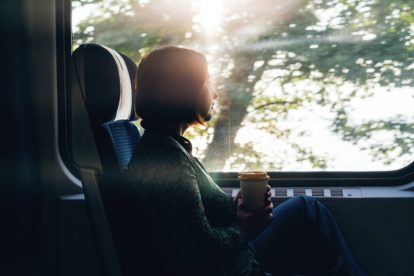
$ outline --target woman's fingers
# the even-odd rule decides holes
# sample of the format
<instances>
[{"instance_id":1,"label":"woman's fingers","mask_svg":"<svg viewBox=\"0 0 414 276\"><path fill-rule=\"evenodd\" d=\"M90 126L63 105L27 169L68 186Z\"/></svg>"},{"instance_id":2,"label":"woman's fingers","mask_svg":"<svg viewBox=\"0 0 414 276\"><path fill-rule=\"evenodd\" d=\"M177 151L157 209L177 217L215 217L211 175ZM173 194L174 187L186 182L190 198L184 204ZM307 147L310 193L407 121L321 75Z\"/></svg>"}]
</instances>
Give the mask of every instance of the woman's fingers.
<instances>
[{"instance_id":1,"label":"woman's fingers","mask_svg":"<svg viewBox=\"0 0 414 276\"><path fill-rule=\"evenodd\" d=\"M272 201L268 207L272 210L273 210L274 205L273 205Z\"/></svg>"},{"instance_id":2,"label":"woman's fingers","mask_svg":"<svg viewBox=\"0 0 414 276\"><path fill-rule=\"evenodd\" d=\"M239 198L237 204L237 208L243 211L244 212L248 213L247 209L246 211L246 206L244 205L243 200L242 198Z\"/></svg>"},{"instance_id":3,"label":"woman's fingers","mask_svg":"<svg viewBox=\"0 0 414 276\"><path fill-rule=\"evenodd\" d=\"M266 206L270 204L271 202L271 197L272 195L270 191L270 186L268 186L268 188L265 193L264 200L264 205Z\"/></svg>"},{"instance_id":4,"label":"woman's fingers","mask_svg":"<svg viewBox=\"0 0 414 276\"><path fill-rule=\"evenodd\" d=\"M271 204L267 206L264 208L266 214L267 213L272 213L272 206L273 208L272 202Z\"/></svg>"},{"instance_id":5,"label":"woman's fingers","mask_svg":"<svg viewBox=\"0 0 414 276\"><path fill-rule=\"evenodd\" d=\"M271 202L269 203L263 207L263 213L266 214L272 213L273 207L273 203Z\"/></svg>"},{"instance_id":6,"label":"woman's fingers","mask_svg":"<svg viewBox=\"0 0 414 276\"><path fill-rule=\"evenodd\" d=\"M271 195L271 188L268 184L264 194L266 198L267 197L270 197Z\"/></svg>"},{"instance_id":7,"label":"woman's fingers","mask_svg":"<svg viewBox=\"0 0 414 276\"><path fill-rule=\"evenodd\" d=\"M273 204L271 202L269 205L265 206L260 209L256 211L257 214L267 216L271 213L272 213Z\"/></svg>"},{"instance_id":8,"label":"woman's fingers","mask_svg":"<svg viewBox=\"0 0 414 276\"><path fill-rule=\"evenodd\" d=\"M239 190L235 198L235 200L238 204L239 199L241 199L241 190Z\"/></svg>"},{"instance_id":9,"label":"woman's fingers","mask_svg":"<svg viewBox=\"0 0 414 276\"><path fill-rule=\"evenodd\" d=\"M267 221L267 223L270 223L273 219L273 214L272 213L268 216Z\"/></svg>"}]
</instances>

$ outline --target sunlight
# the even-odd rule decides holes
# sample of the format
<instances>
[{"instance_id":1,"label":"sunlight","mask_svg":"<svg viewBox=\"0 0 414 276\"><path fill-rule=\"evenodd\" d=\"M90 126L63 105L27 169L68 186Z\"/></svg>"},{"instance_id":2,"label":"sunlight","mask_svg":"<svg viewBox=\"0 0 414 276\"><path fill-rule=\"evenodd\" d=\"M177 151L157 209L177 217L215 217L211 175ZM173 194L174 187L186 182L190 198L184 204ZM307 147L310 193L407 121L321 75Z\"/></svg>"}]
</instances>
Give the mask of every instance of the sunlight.
<instances>
[{"instance_id":1,"label":"sunlight","mask_svg":"<svg viewBox=\"0 0 414 276\"><path fill-rule=\"evenodd\" d=\"M210 169L221 171L234 171L254 168L259 165L270 170L342 170L346 171L398 169L412 161L412 143L414 135L411 126L414 119L413 75L414 63L411 52L414 41L414 26L408 19L414 6L396 7L393 3L377 5L373 0L332 0L263 0L259 1L247 0L72 0L73 49L83 43L95 42L110 46L128 55L133 55L134 61L138 63L143 54L154 48L168 44L180 45L205 53L211 78L219 95L213 118L207 129L195 128L187 132L193 144L193 154L205 161ZM251 100L241 91L253 92ZM213 139L215 133L226 133L218 139ZM240 124L238 112L246 113ZM218 154L226 146L226 152Z\"/></svg>"},{"instance_id":2,"label":"sunlight","mask_svg":"<svg viewBox=\"0 0 414 276\"><path fill-rule=\"evenodd\" d=\"M209 35L215 33L220 26L222 18L221 19L222 11L222 1L220 0L200 0L200 22L203 29L206 34Z\"/></svg>"}]
</instances>

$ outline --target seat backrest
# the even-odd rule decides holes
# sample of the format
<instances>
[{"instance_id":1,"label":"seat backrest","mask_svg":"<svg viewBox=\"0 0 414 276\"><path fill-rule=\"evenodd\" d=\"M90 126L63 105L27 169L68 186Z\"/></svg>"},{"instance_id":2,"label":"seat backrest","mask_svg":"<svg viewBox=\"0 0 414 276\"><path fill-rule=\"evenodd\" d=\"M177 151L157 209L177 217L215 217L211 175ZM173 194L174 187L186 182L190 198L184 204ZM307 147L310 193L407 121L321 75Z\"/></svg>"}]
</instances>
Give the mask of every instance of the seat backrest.
<instances>
[{"instance_id":1,"label":"seat backrest","mask_svg":"<svg viewBox=\"0 0 414 276\"><path fill-rule=\"evenodd\" d=\"M96 240L101 267L106 275L120 275L117 262L121 264L123 275L134 275L136 270L140 268L137 264L135 253L137 247L131 248L129 245L134 234L131 225L134 221L131 216L134 206L129 199L128 185L124 181L123 174L131 158L140 137L138 129L132 122L135 118L133 86L137 68L134 62L129 58L107 47L97 44L85 44L78 47L73 54L71 109L72 125L72 152L74 161L79 167L86 201L92 226L93 234Z\"/></svg>"},{"instance_id":2,"label":"seat backrest","mask_svg":"<svg viewBox=\"0 0 414 276\"><path fill-rule=\"evenodd\" d=\"M130 160L136 145L140 137L138 129L131 121L136 119L134 105L134 95L133 91L134 83L137 67L131 59L107 47L97 44L82 44L73 52L73 61L75 77L73 80L77 83L72 83L73 87L78 87L87 111L103 172L107 173L114 170L125 169Z\"/></svg>"}]
</instances>

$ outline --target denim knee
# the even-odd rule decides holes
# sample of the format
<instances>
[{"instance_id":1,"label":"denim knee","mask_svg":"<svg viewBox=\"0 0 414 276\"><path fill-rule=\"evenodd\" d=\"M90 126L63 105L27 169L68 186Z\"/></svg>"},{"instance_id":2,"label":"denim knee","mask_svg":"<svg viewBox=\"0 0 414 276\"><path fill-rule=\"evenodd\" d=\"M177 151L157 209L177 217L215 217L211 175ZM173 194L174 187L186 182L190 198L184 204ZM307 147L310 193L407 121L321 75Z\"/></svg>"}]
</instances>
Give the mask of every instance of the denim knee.
<instances>
[{"instance_id":1,"label":"denim knee","mask_svg":"<svg viewBox=\"0 0 414 276\"><path fill-rule=\"evenodd\" d=\"M273 209L273 216L279 220L282 220L285 224L290 225L304 225L309 224L310 220L317 209L317 200L311 197L305 196L297 196L293 197L279 205L278 207Z\"/></svg>"},{"instance_id":2,"label":"denim knee","mask_svg":"<svg viewBox=\"0 0 414 276\"><path fill-rule=\"evenodd\" d=\"M317 204L315 203L319 201L318 200L311 196L298 196L298 198L299 198L305 202L310 205L315 204Z\"/></svg>"},{"instance_id":3,"label":"denim knee","mask_svg":"<svg viewBox=\"0 0 414 276\"><path fill-rule=\"evenodd\" d=\"M300 206L301 211L300 213L304 215L304 218L307 223L311 223L311 224L315 223L316 218L318 215L320 211L321 205L323 208L323 206L318 200L313 197L309 196L298 196L293 198L296 202L297 206Z\"/></svg>"}]
</instances>

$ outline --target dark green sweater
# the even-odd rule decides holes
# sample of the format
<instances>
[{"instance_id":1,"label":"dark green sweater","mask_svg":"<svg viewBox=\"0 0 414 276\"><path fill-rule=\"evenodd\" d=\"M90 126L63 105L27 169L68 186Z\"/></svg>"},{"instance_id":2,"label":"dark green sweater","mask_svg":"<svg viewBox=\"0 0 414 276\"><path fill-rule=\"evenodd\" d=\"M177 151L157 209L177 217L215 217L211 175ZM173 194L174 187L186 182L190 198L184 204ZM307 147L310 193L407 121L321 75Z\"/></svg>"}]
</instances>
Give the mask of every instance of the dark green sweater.
<instances>
[{"instance_id":1,"label":"dark green sweater","mask_svg":"<svg viewBox=\"0 0 414 276\"><path fill-rule=\"evenodd\" d=\"M257 270L259 265L236 223L236 206L232 197L226 194L211 178L198 160L191 155L191 143L184 137L154 130L146 130L138 145L133 157L129 165L129 177L134 199L136 199L142 212L139 218L145 226L144 236L146 248L162 269L163 273L170 275L251 275L251 272Z\"/></svg>"}]
</instances>

